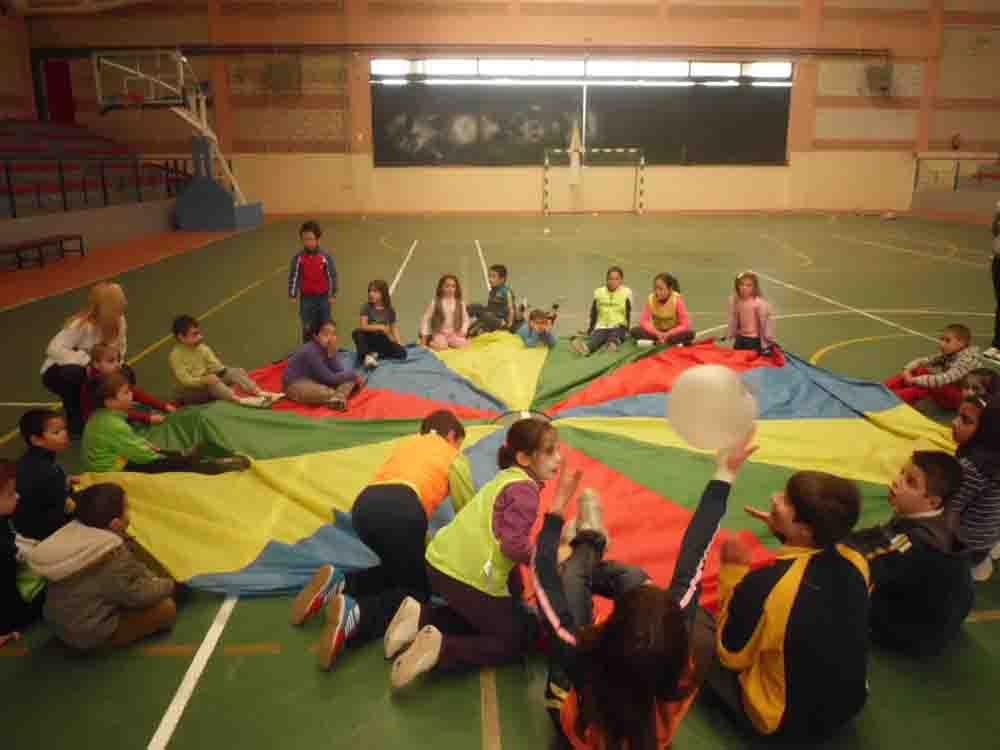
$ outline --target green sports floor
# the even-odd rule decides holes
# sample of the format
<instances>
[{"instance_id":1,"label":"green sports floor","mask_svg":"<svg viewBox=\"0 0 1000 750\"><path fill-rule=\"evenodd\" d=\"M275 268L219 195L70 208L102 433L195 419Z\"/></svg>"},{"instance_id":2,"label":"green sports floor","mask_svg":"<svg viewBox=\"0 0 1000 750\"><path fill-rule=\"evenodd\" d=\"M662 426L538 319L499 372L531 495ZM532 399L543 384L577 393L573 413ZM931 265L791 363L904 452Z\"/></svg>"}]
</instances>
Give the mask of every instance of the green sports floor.
<instances>
[{"instance_id":1,"label":"green sports floor","mask_svg":"<svg viewBox=\"0 0 1000 750\"><path fill-rule=\"evenodd\" d=\"M485 298L483 263L506 263L514 289L534 306L562 305L556 333L566 336L585 324L590 297L609 265L620 265L638 300L648 291L653 274L666 270L678 277L696 328L711 335L722 324L734 274L754 268L778 314L778 338L785 348L840 373L880 381L915 356L935 350L934 337L947 322L966 322L983 348L990 342L994 306L989 272L990 238L985 227L901 219L889 222L861 216L678 216L584 215L580 216L320 217L340 271L341 289L335 308L346 347L370 278L399 279L394 298L405 338L411 339L440 274L457 273L469 302ZM346 652L330 675L316 670L312 649L319 625L295 630L286 623L290 599L241 600L221 610L222 598L195 593L182 600L177 628L167 636L101 658L72 656L42 626L31 629L20 644L0 650L0 723L4 748L122 747L363 748L548 748L554 740L542 703L544 664L540 659L478 674L432 678L406 696L392 697L379 644ZM208 341L227 363L252 369L286 356L298 342L297 307L286 295L288 259L297 249L297 220L287 219L118 276L129 297L129 353L143 389L168 394L169 321L182 311L201 316ZM917 663L875 649L870 668L871 698L860 718L824 748L939 748L956 743L992 748L1000 732L1000 714L993 709L1000 686L1000 576L977 587L976 610L959 642L932 663ZM66 317L81 306L86 290L77 290L0 313L8 365L0 371L0 456L14 458L23 447L12 431L25 403L52 401L37 377L46 344ZM676 748L745 748L757 743L735 732L715 706L700 699L674 739ZM778 480L763 472L736 488L731 516L747 501L764 500ZM638 475L653 489L704 481L657 476L655 464ZM885 516L878 487L867 487L866 521ZM191 666L219 639L197 681L185 679ZM67 469L79 468L75 445L66 456ZM16 274L5 274L0 284L16 283Z\"/></svg>"}]
</instances>

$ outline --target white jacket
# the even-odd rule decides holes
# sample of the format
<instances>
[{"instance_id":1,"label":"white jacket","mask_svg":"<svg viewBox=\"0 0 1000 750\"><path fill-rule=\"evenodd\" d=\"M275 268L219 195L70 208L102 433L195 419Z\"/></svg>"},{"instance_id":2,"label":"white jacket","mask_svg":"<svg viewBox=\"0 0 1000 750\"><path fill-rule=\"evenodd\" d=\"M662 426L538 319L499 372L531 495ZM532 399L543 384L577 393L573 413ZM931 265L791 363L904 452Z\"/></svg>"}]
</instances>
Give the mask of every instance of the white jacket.
<instances>
[{"instance_id":1,"label":"white jacket","mask_svg":"<svg viewBox=\"0 0 1000 750\"><path fill-rule=\"evenodd\" d=\"M63 328L50 341L46 350L46 358L40 370L42 374L54 364L87 366L90 362L92 349L100 340L100 331L94 324L88 321L75 320ZM126 360L127 332L125 316L120 318L120 335L117 343L122 362Z\"/></svg>"}]
</instances>

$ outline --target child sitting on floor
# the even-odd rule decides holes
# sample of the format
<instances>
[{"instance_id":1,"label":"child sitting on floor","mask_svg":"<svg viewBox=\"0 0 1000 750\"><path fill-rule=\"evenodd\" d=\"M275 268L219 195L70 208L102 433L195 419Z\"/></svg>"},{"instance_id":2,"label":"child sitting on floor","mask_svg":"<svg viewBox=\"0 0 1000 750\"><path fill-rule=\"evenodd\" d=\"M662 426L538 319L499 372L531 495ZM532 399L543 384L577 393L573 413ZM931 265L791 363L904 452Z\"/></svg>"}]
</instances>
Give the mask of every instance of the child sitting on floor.
<instances>
[{"instance_id":1,"label":"child sitting on floor","mask_svg":"<svg viewBox=\"0 0 1000 750\"><path fill-rule=\"evenodd\" d=\"M40 618L45 598L44 585L23 592L20 580L18 556L14 535L8 521L16 512L20 502L15 486L15 463L0 459L0 648L9 641L19 639L21 629Z\"/></svg>"},{"instance_id":2,"label":"child sitting on floor","mask_svg":"<svg viewBox=\"0 0 1000 750\"><path fill-rule=\"evenodd\" d=\"M514 294L507 281L508 273L506 266L497 264L489 266L487 278L490 289L486 305L474 304L468 306L469 315L476 320L471 326L469 332L470 337L476 336L483 333L499 330L507 330L511 331L515 330L516 310Z\"/></svg>"},{"instance_id":3,"label":"child sitting on floor","mask_svg":"<svg viewBox=\"0 0 1000 750\"><path fill-rule=\"evenodd\" d=\"M378 278L368 284L368 302L360 308L360 326L351 333L357 355L357 365L372 369L378 366L378 357L401 360L405 360L408 354L401 342L396 313L392 305L390 292L387 282Z\"/></svg>"},{"instance_id":4,"label":"child sitting on floor","mask_svg":"<svg viewBox=\"0 0 1000 750\"><path fill-rule=\"evenodd\" d=\"M653 292L649 296L641 317L639 326L632 328L631 335L637 341L650 341L658 345L667 345L688 344L693 341L695 334L691 329L688 313L676 278L667 272L655 275Z\"/></svg>"},{"instance_id":5,"label":"child sitting on floor","mask_svg":"<svg viewBox=\"0 0 1000 750\"><path fill-rule=\"evenodd\" d=\"M94 396L103 376L122 371L120 354L115 346L101 343L94 346L91 353L91 359L87 374L88 378L82 387L80 399L82 415L85 422L95 409ZM133 401L159 411L171 413L176 411L176 405L161 400L138 388L133 381L132 385ZM130 421L148 424L159 424L165 421L164 415L142 410L133 410L127 415Z\"/></svg>"},{"instance_id":6,"label":"child sitting on floor","mask_svg":"<svg viewBox=\"0 0 1000 750\"><path fill-rule=\"evenodd\" d=\"M429 304L422 317L420 327L421 343L437 351L443 351L449 348L462 348L468 343L467 334L470 323L470 319L463 300L462 289L458 278L451 274L446 274L439 279L434 300Z\"/></svg>"},{"instance_id":7,"label":"child sitting on floor","mask_svg":"<svg viewBox=\"0 0 1000 750\"><path fill-rule=\"evenodd\" d=\"M631 290L623 284L623 270L617 266L613 266L607 270L605 286L595 289L590 311L590 322L587 332L588 338L575 338L572 342L573 347L578 354L589 355L606 346L608 352L614 352L624 341L629 332L631 316L632 296Z\"/></svg>"},{"instance_id":8,"label":"child sitting on floor","mask_svg":"<svg viewBox=\"0 0 1000 750\"><path fill-rule=\"evenodd\" d=\"M243 369L228 367L221 362L210 347L204 343L202 331L197 320L190 315L180 315L173 321L172 330L177 342L168 357L171 369L178 387L175 400L179 405L195 404L221 400L258 408L267 408L284 394L269 393L260 389ZM234 385L253 396L247 397L238 396L230 387Z\"/></svg>"},{"instance_id":9,"label":"child sitting on floor","mask_svg":"<svg viewBox=\"0 0 1000 750\"><path fill-rule=\"evenodd\" d=\"M871 572L871 636L876 643L919 656L931 656L942 650L959 632L973 602L973 589L968 570L968 559L945 514L945 505L962 483L963 471L959 461L949 454L938 451L915 451L890 486L888 500L894 516L885 524L854 532L843 542L865 555Z\"/></svg>"},{"instance_id":10,"label":"child sitting on floor","mask_svg":"<svg viewBox=\"0 0 1000 750\"><path fill-rule=\"evenodd\" d=\"M734 294L730 296L727 337L734 340L734 350L754 350L765 356L769 356L775 344L775 325L772 307L761 293L758 276L749 270L736 275L734 282Z\"/></svg>"},{"instance_id":11,"label":"child sitting on floor","mask_svg":"<svg viewBox=\"0 0 1000 750\"><path fill-rule=\"evenodd\" d=\"M539 509L541 483L555 477L562 463L556 428L540 418L520 419L510 427L496 457L500 472L479 490L453 521L436 533L426 550L426 570L431 591L448 604L441 607L430 602L422 604L411 597L405 598L386 631L384 641L386 658L397 657L391 672L392 689L400 689L431 669L452 670L501 664L516 660L534 635L535 620L519 599L522 587L517 565L529 563L533 548L531 531ZM556 491L557 498L574 495L580 476L563 470Z\"/></svg>"},{"instance_id":12,"label":"child sitting on floor","mask_svg":"<svg viewBox=\"0 0 1000 750\"><path fill-rule=\"evenodd\" d=\"M16 463L16 488L19 499L12 520L14 529L22 536L34 540L44 539L71 521L72 501L70 497L71 481L56 460L56 454L66 450L70 443L66 420L61 413L43 409L33 409L22 415L19 424L21 434L28 448Z\"/></svg>"},{"instance_id":13,"label":"child sitting on floor","mask_svg":"<svg viewBox=\"0 0 1000 750\"><path fill-rule=\"evenodd\" d=\"M298 626L326 604L326 624L320 638L319 663L322 669L330 669L345 644L360 645L384 634L390 620L407 596L423 604L430 594L424 562L429 520L449 493L451 468L465 437L465 429L452 411L440 410L429 414L421 423L420 434L401 441L371 482L358 496L352 507L352 523L361 541L379 556L379 565L345 574L330 565L323 565L293 603L291 623Z\"/></svg>"},{"instance_id":14,"label":"child sitting on floor","mask_svg":"<svg viewBox=\"0 0 1000 750\"><path fill-rule=\"evenodd\" d=\"M868 692L869 567L862 555L841 543L856 523L861 507L861 493L853 482L823 472L801 471L791 475L783 492L774 493L770 512L746 508L750 514L766 523L773 534L784 543L772 564L751 572L749 551L738 538L723 543L719 576L720 604L717 627L712 615L700 609L694 633L706 672L705 684L742 727L805 747L836 732L863 708Z\"/></svg>"},{"instance_id":15,"label":"child sitting on floor","mask_svg":"<svg viewBox=\"0 0 1000 750\"><path fill-rule=\"evenodd\" d=\"M963 401L952 424L953 437L959 446L956 455L964 471L961 487L946 506L950 524L969 553L973 580L980 582L988 580L993 575L994 560L1000 559L1000 401L996 398L988 402L983 398L974 396Z\"/></svg>"},{"instance_id":16,"label":"child sitting on floor","mask_svg":"<svg viewBox=\"0 0 1000 750\"><path fill-rule=\"evenodd\" d=\"M962 399L961 381L979 365L979 348L971 344L971 331L963 324L952 324L945 327L940 338L940 354L918 358L908 363L902 373L886 381L885 385L902 400L910 405L929 397L941 407L950 410L958 409Z\"/></svg>"},{"instance_id":17,"label":"child sitting on floor","mask_svg":"<svg viewBox=\"0 0 1000 750\"><path fill-rule=\"evenodd\" d=\"M556 560L563 523L564 494L552 504L537 539L533 567L540 614L550 637L551 651L545 703L558 730L573 748L591 749L624 748L667 748L699 689L690 628L697 609L704 562L726 511L730 488L745 460L754 452L748 439L718 457L715 476L707 485L686 530L670 584L664 589L653 584L642 569L603 559L608 537L599 513L594 511L596 496L587 488L581 494L571 553L561 573ZM594 622L593 595L614 599L614 611L605 621Z\"/></svg>"},{"instance_id":18,"label":"child sitting on floor","mask_svg":"<svg viewBox=\"0 0 1000 750\"><path fill-rule=\"evenodd\" d=\"M1000 374L990 368L976 368L967 374L961 382L962 400L975 396L978 396L988 401L1000 393Z\"/></svg>"},{"instance_id":19,"label":"child sitting on floor","mask_svg":"<svg viewBox=\"0 0 1000 750\"><path fill-rule=\"evenodd\" d=\"M311 340L290 357L282 379L282 386L290 400L309 405L326 405L341 411L346 410L348 399L352 392L363 385L363 378L353 370L347 370L338 362L336 324L328 320L315 325L309 332Z\"/></svg>"},{"instance_id":20,"label":"child sitting on floor","mask_svg":"<svg viewBox=\"0 0 1000 750\"><path fill-rule=\"evenodd\" d=\"M96 393L101 408L94 412L85 427L83 438L83 459L88 470L97 472L118 471L131 471L145 473L158 473L181 471L209 474L216 474L249 468L249 460L239 455L216 459L203 459L197 455L164 451L138 435L128 423L127 415L132 405L131 387L127 379L119 372L104 377Z\"/></svg>"},{"instance_id":21,"label":"child sitting on floor","mask_svg":"<svg viewBox=\"0 0 1000 750\"><path fill-rule=\"evenodd\" d=\"M103 483L93 485L77 495L76 519L28 551L26 555L32 570L49 581L43 616L64 643L76 649L89 650L104 646L121 647L158 632L171 629L176 619L176 607L172 597L175 582L167 578L156 577L136 558L126 533L129 525L128 506L124 490L116 484Z\"/></svg>"},{"instance_id":22,"label":"child sitting on floor","mask_svg":"<svg viewBox=\"0 0 1000 750\"><path fill-rule=\"evenodd\" d=\"M534 348L540 343L551 349L556 345L556 339L552 333L552 329L557 316L556 308L551 311L545 311L541 309L532 310L527 320L520 325L517 332L527 347Z\"/></svg>"}]
</instances>

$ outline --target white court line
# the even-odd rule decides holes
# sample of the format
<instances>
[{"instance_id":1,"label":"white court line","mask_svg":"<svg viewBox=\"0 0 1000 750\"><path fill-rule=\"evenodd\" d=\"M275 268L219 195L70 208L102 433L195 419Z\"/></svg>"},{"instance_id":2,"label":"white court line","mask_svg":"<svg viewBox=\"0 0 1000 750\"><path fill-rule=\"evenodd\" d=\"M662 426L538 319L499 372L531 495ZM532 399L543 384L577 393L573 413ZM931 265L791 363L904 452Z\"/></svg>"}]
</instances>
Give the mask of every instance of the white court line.
<instances>
[{"instance_id":1,"label":"white court line","mask_svg":"<svg viewBox=\"0 0 1000 750\"><path fill-rule=\"evenodd\" d=\"M55 408L61 406L61 402L0 402L0 407L34 408Z\"/></svg>"},{"instance_id":2,"label":"white court line","mask_svg":"<svg viewBox=\"0 0 1000 750\"><path fill-rule=\"evenodd\" d=\"M850 311L862 316L912 335L937 343L938 339L910 328L900 325L889 320L816 293L786 282L758 271L759 276L779 285L820 300L839 308Z\"/></svg>"},{"instance_id":3,"label":"white court line","mask_svg":"<svg viewBox=\"0 0 1000 750\"><path fill-rule=\"evenodd\" d=\"M988 264L984 262L976 262L963 259L952 256L942 256L938 254L926 252L884 243L860 239L842 235L833 235L834 239L843 240L869 246L910 254L915 256L948 263L956 263L977 268L985 268Z\"/></svg>"},{"instance_id":4,"label":"white court line","mask_svg":"<svg viewBox=\"0 0 1000 750\"><path fill-rule=\"evenodd\" d=\"M484 275L484 280L487 292L491 291L490 290L488 271L483 251L479 242L478 239L474 240Z\"/></svg>"},{"instance_id":5,"label":"white court line","mask_svg":"<svg viewBox=\"0 0 1000 750\"><path fill-rule=\"evenodd\" d=\"M146 750L165 750L176 728L200 678L225 628L238 600L236 596L227 596L214 619L191 663L173 699L148 745Z\"/></svg>"},{"instance_id":6,"label":"white court line","mask_svg":"<svg viewBox=\"0 0 1000 750\"><path fill-rule=\"evenodd\" d=\"M410 247L408 252L396 274L389 288L390 295L394 293L396 287L410 259L418 244L419 240L414 240Z\"/></svg>"}]
</instances>

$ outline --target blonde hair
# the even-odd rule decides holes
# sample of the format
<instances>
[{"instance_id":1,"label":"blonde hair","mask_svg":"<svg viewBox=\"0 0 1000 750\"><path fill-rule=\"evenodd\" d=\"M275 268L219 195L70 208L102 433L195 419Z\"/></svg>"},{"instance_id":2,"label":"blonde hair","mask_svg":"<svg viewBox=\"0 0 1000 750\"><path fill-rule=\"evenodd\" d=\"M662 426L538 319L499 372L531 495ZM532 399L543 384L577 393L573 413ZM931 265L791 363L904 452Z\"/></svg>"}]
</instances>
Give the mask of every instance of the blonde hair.
<instances>
[{"instance_id":1,"label":"blonde hair","mask_svg":"<svg viewBox=\"0 0 1000 750\"><path fill-rule=\"evenodd\" d=\"M753 283L753 288L752 297L759 297L763 296L761 292L758 275L751 271L744 271L736 276L734 282L734 290L739 297L739 289L741 281L745 279L751 279Z\"/></svg>"},{"instance_id":2,"label":"blonde hair","mask_svg":"<svg viewBox=\"0 0 1000 750\"><path fill-rule=\"evenodd\" d=\"M112 282L99 282L90 289L87 306L66 320L64 328L76 324L90 323L100 330L100 343L116 343L121 333L121 319L127 306L127 302L123 289L119 284Z\"/></svg>"}]
</instances>

